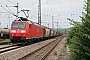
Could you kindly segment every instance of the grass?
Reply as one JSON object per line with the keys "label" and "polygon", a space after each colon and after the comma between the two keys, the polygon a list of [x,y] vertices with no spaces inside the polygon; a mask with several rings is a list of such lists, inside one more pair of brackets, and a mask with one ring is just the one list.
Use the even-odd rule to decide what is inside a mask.
{"label": "grass", "polygon": [[6,43],[10,42],[10,39],[0,39],[0,43],[5,43],[8,42]]}

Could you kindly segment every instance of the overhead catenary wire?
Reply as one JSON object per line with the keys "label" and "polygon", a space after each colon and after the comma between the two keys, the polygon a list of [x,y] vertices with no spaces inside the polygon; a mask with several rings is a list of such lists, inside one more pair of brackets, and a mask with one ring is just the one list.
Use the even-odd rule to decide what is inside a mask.
{"label": "overhead catenary wire", "polygon": [[[9,0],[6,0],[9,2],[15,5],[16,5],[16,4]],[[32,14],[31,15],[36,18],[38,18]],[[22,8],[20,9],[25,10],[21,7],[18,8]],[[21,12],[20,10],[19,14]],[[35,1],[34,3],[36,3]],[[31,10],[30,11],[31,13]]]}
{"label": "overhead catenary wire", "polygon": [[[46,1],[46,2],[50,9],[52,13],[53,13],[52,9],[51,9],[49,4],[48,4],[47,0]],[[17,5],[11,1],[12,0],[6,0],[9,2],[15,5]],[[33,15],[30,11],[31,16],[37,18],[37,16]],[[39,1],[37,0],[32,4],[31,5],[33,5]],[[26,0],[24,1],[26,2],[30,5],[30,3]],[[18,7],[22,9],[24,8],[20,7]],[[33,8],[36,10],[34,7]],[[43,13],[42,15],[44,15]],[[37,13],[37,12],[36,11],[36,13]]]}
{"label": "overhead catenary wire", "polygon": [[[31,11],[30,9],[30,14],[37,19],[37,16],[36,16],[31,13]],[[24,1],[30,5],[32,3],[30,3],[26,0]],[[38,3],[38,0],[36,1],[31,5],[34,5],[37,1]],[[35,7],[34,9],[36,10]],[[37,13],[37,12],[36,11],[36,13]]]}
{"label": "overhead catenary wire", "polygon": [[[36,1],[32,4],[27,1],[28,0],[25,0],[26,4],[27,2],[29,6],[31,4],[33,6],[36,2],[37,4],[38,0]],[[36,19],[37,17],[32,14],[30,15],[33,15]],[[33,8],[35,11],[37,10],[33,7]],[[37,13],[37,12],[36,11],[36,13]]]}
{"label": "overhead catenary wire", "polygon": [[10,9],[9,9],[7,5],[6,6],[9,10],[10,11],[13,13],[14,12]]}
{"label": "overhead catenary wire", "polygon": [[53,14],[53,13],[52,9],[51,9],[49,4],[48,4],[47,0],[45,0],[47,4],[48,5],[50,10],[51,10],[52,14]]}
{"label": "overhead catenary wire", "polygon": [[[84,8],[79,8],[76,12],[77,15],[81,9],[82,9]],[[82,0],[79,0],[80,3]]]}
{"label": "overhead catenary wire", "polygon": [[[39,1],[37,0],[33,3],[34,4],[29,3],[29,1],[25,0],[26,4],[27,2],[29,6],[31,4],[32,6]],[[32,8],[35,10],[36,10],[34,7]],[[46,14],[41,14],[44,16]],[[34,14],[33,16],[35,17]],[[36,11],[36,13],[37,13],[37,12]]]}
{"label": "overhead catenary wire", "polygon": [[38,1],[39,0],[35,1],[32,5],[33,5],[38,2]]}
{"label": "overhead catenary wire", "polygon": [[[9,0],[6,0],[9,2],[15,5],[16,5],[16,4]],[[22,9],[24,8],[18,7]]]}
{"label": "overhead catenary wire", "polygon": [[9,13],[17,17],[18,16],[13,13],[9,11],[5,8],[1,5],[1,7],[5,9],[7,11],[9,12],[7,13]]}
{"label": "overhead catenary wire", "polygon": [[6,0],[9,2],[15,5],[16,5],[16,4],[10,1],[10,0]]}

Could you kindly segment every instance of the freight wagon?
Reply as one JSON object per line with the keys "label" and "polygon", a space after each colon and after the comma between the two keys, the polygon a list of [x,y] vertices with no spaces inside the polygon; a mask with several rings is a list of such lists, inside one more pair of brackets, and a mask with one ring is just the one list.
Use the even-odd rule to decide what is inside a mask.
{"label": "freight wagon", "polygon": [[0,38],[9,38],[10,34],[10,29],[6,28],[0,28]]}

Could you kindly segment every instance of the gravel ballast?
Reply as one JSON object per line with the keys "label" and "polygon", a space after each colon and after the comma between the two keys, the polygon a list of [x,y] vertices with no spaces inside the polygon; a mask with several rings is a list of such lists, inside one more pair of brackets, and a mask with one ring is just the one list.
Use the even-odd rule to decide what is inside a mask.
{"label": "gravel ballast", "polygon": [[0,60],[17,60],[23,57],[23,56],[27,56],[25,55],[29,54],[34,51],[40,48],[45,45],[46,45],[50,42],[56,40],[54,39],[49,39],[49,40],[41,42],[27,46],[23,47],[10,51],[3,53],[0,54]]}

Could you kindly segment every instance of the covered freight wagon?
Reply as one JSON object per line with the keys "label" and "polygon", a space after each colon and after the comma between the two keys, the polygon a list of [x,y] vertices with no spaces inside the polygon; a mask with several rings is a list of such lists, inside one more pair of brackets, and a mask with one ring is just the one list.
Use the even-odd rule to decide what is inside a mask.
{"label": "covered freight wagon", "polygon": [[46,38],[50,38],[50,35],[51,29],[47,27],[43,26],[42,25],[43,29],[43,33],[44,31],[43,37]]}

